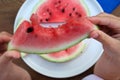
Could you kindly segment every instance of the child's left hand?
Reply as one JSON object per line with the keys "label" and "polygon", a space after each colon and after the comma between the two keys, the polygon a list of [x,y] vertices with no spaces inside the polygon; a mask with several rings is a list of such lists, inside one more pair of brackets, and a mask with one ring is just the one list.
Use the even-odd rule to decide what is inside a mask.
{"label": "child's left hand", "polygon": [[31,80],[31,78],[28,72],[25,70],[16,65],[12,62],[13,59],[17,59],[20,58],[20,53],[17,51],[7,51],[7,45],[11,39],[12,35],[6,32],[1,32],[0,35],[0,80]]}

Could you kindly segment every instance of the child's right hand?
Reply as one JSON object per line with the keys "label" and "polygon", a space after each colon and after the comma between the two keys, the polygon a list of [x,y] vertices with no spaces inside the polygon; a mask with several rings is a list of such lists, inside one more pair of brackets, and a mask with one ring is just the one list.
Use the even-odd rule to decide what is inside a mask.
{"label": "child's right hand", "polygon": [[120,18],[109,14],[103,13],[102,13],[98,15],[93,17],[87,18],[93,23],[98,25],[102,25],[100,27],[101,30],[95,30],[91,32],[90,36],[94,38],[102,43],[104,48],[104,52],[102,56],[99,60],[95,66],[94,73],[103,78],[106,80],[120,80],[120,68],[119,70],[120,66],[120,49],[119,51],[120,47]]}

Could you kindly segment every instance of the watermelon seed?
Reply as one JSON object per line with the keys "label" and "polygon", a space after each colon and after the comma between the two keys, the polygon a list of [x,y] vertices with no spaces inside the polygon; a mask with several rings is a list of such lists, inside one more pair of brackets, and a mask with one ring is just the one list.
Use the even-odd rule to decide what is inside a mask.
{"label": "watermelon seed", "polygon": [[79,14],[78,17],[81,17],[81,14]]}
{"label": "watermelon seed", "polygon": [[[69,14],[70,18],[71,17],[73,13],[76,9],[75,7],[71,10],[74,10],[70,13]],[[78,13],[75,14],[78,15]]]}
{"label": "watermelon seed", "polygon": [[67,52],[68,52],[68,49],[64,50]]}
{"label": "watermelon seed", "polygon": [[60,5],[61,1],[59,0],[58,2]]}
{"label": "watermelon seed", "polygon": [[55,1],[55,6],[57,9],[60,5],[61,1],[60,0],[56,2]]}
{"label": "watermelon seed", "polygon": [[61,11],[63,14],[65,12],[65,8],[64,7]]}
{"label": "watermelon seed", "polygon": [[49,18],[44,19],[47,21],[49,21]]}
{"label": "watermelon seed", "polygon": [[64,6],[65,7],[61,7],[60,9],[62,13],[65,13],[65,8],[67,8],[68,4],[67,2]]}
{"label": "watermelon seed", "polygon": [[49,15],[52,15],[51,11],[50,13],[49,11]]}
{"label": "watermelon seed", "polygon": [[41,18],[40,22],[44,21],[42,20]]}
{"label": "watermelon seed", "polygon": [[81,14],[78,14],[78,17],[81,17]]}
{"label": "watermelon seed", "polygon": [[27,29],[27,33],[30,33],[34,31],[34,28],[32,27],[30,27]]}
{"label": "watermelon seed", "polygon": [[78,15],[80,13],[77,12],[74,14]]}
{"label": "watermelon seed", "polygon": [[70,18],[72,15],[72,13],[69,13]]}
{"label": "watermelon seed", "polygon": [[81,17],[81,14],[77,12],[74,13],[79,17]]}
{"label": "watermelon seed", "polygon": [[73,10],[74,12],[76,8],[74,6]]}
{"label": "watermelon seed", "polygon": [[47,9],[47,13],[48,12],[51,10]]}

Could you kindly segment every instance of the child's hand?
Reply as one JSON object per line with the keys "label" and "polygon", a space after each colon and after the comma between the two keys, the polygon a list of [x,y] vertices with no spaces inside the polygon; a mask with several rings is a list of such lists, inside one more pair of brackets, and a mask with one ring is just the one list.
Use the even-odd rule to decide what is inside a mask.
{"label": "child's hand", "polygon": [[0,32],[0,54],[1,54],[7,50],[7,45],[8,43],[11,39],[12,35],[6,32]]}
{"label": "child's hand", "polygon": [[17,51],[6,51],[7,49],[7,45],[8,43],[11,39],[12,35],[6,32],[1,32],[0,35],[0,80],[31,80],[30,76],[27,71],[26,71],[13,63],[12,62],[13,59],[17,59],[20,58],[20,53]]}
{"label": "child's hand", "polygon": [[94,73],[103,78],[106,80],[120,80],[120,18],[109,14],[101,13],[103,14],[96,15],[98,16],[87,18],[93,23],[98,25],[102,25],[100,27],[101,30],[96,30],[91,32],[91,37],[92,37],[99,41],[103,44],[104,50],[104,52],[102,56],[99,60],[95,66]]}

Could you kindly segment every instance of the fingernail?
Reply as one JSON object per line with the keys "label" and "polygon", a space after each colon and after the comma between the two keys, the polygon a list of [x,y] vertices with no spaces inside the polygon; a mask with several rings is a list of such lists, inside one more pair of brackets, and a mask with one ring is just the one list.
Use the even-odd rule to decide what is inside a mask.
{"label": "fingernail", "polygon": [[94,38],[98,38],[99,35],[98,32],[94,31],[92,31],[90,35],[90,37]]}
{"label": "fingernail", "polygon": [[98,38],[99,34],[98,36],[98,33],[96,33],[92,35],[92,38]]}

